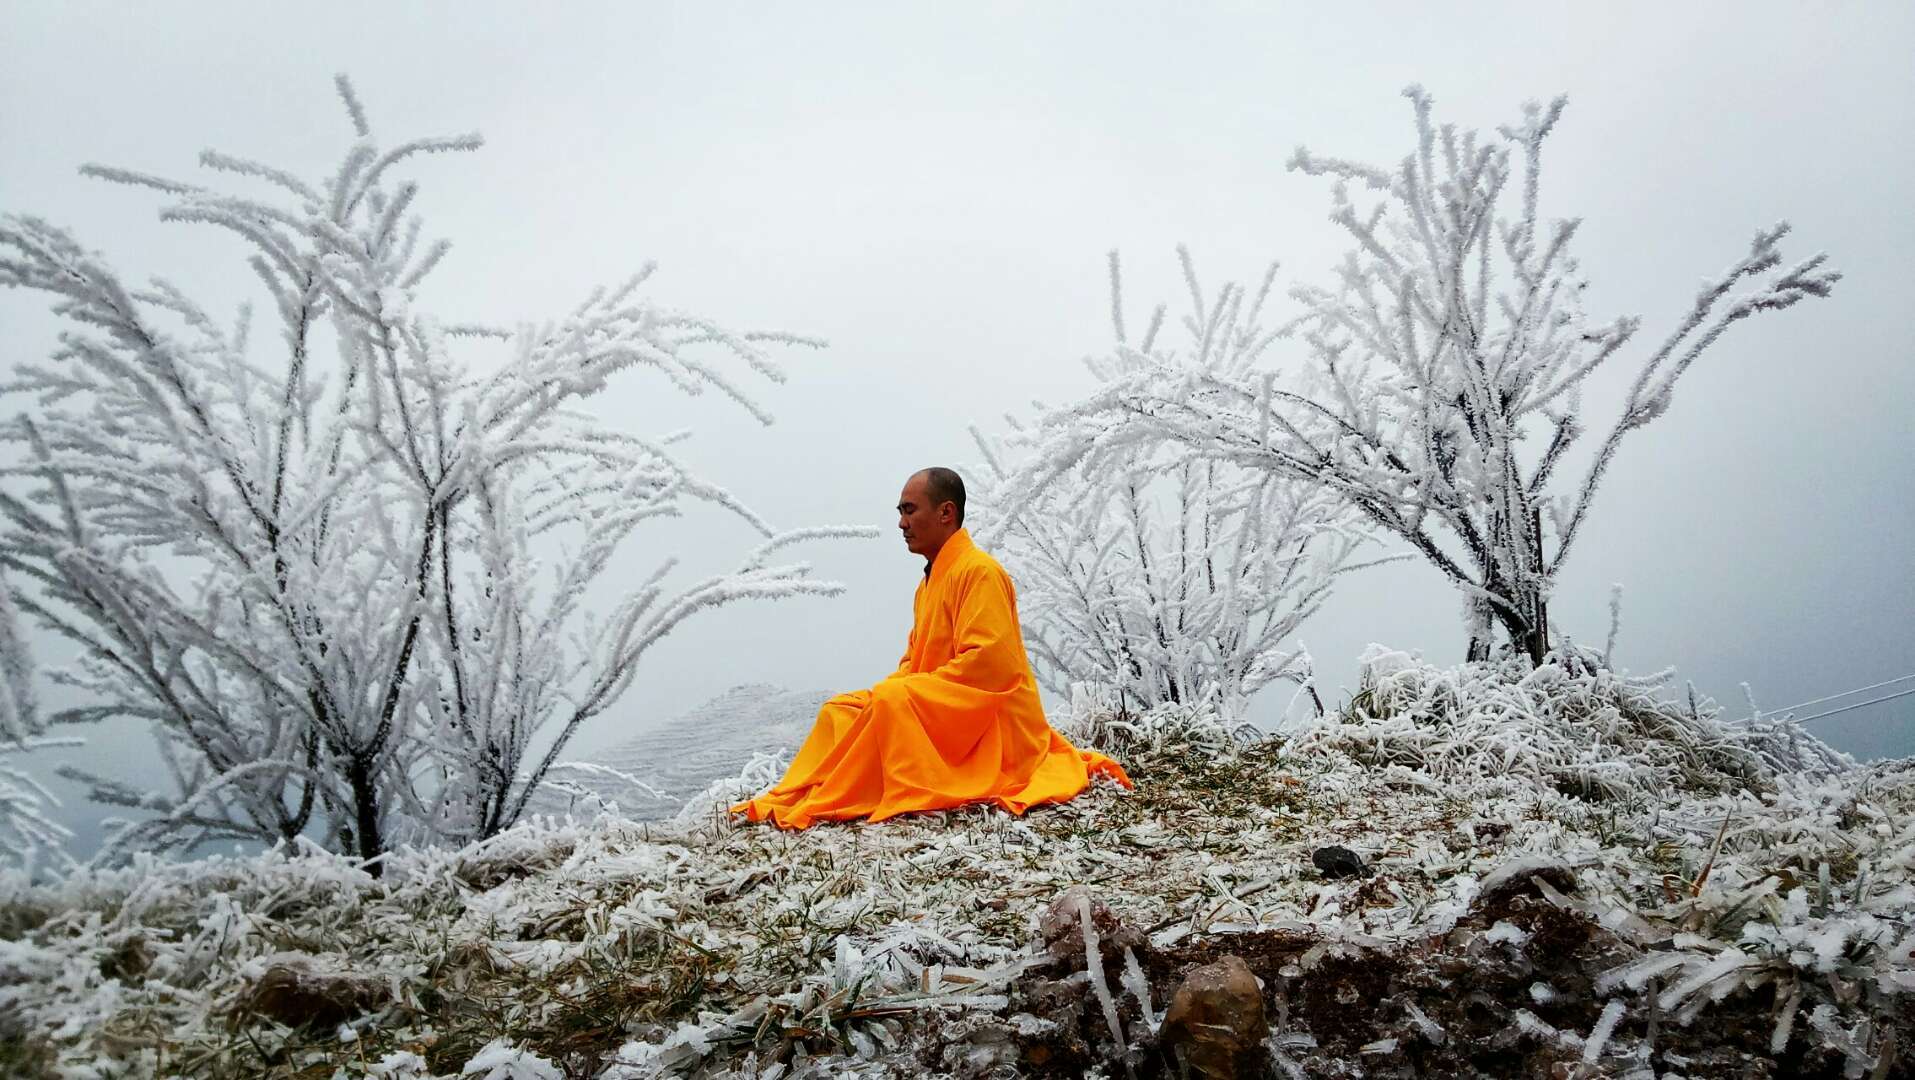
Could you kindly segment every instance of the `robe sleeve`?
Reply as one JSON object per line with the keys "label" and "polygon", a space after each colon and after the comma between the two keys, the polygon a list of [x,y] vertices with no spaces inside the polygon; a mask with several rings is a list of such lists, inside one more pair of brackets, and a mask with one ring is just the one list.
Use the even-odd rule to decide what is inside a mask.
{"label": "robe sleeve", "polygon": [[1027,661],[1018,645],[1014,602],[1008,575],[989,567],[953,579],[946,587],[957,591],[952,658],[937,669],[909,677],[950,682],[984,691],[999,692],[1013,688],[1027,669]]}
{"label": "robe sleeve", "polygon": [[922,596],[914,595],[914,624],[912,630],[908,632],[906,648],[897,668],[890,674],[880,681],[885,682],[911,674],[911,667],[916,648],[916,622],[915,613]]}
{"label": "robe sleeve", "polygon": [[908,636],[906,650],[897,668],[882,681],[887,681],[909,675],[915,643],[912,637]]}

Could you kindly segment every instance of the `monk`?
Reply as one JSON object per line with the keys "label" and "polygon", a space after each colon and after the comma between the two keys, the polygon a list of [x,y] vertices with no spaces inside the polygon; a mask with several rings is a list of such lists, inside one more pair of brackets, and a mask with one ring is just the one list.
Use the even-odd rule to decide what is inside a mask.
{"label": "monk", "polygon": [[964,483],[953,470],[930,467],[909,477],[896,510],[907,549],[925,559],[924,575],[915,592],[913,625],[904,656],[895,671],[870,689],[840,694],[823,704],[813,729],[780,782],[764,794],[731,808],[751,819],[800,830],[822,820],[882,819],[986,801],[1018,815],[1034,804],[1071,800],[1100,772],[1130,786],[1122,767],[1104,755],[1077,749],[1047,725],[1021,635],[1012,580],[997,562],[974,544],[964,527]]}

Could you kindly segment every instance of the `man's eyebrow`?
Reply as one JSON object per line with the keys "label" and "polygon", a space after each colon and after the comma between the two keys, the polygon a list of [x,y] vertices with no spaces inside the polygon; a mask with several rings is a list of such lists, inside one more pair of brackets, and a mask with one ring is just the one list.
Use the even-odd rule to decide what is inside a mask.
{"label": "man's eyebrow", "polygon": [[909,512],[916,504],[909,502],[900,502],[896,508],[901,512]]}

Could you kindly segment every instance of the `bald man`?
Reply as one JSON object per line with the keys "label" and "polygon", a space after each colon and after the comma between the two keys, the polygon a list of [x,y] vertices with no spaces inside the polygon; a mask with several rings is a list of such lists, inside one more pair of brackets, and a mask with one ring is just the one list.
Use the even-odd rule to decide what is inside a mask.
{"label": "bald man", "polygon": [[839,695],[827,701],[784,778],[765,794],[731,808],[751,818],[798,830],[822,820],[886,819],[899,814],[988,802],[1017,814],[1038,803],[1067,801],[1082,791],[1097,772],[1130,786],[1123,769],[1105,755],[1076,749],[1046,722],[1021,636],[1013,585],[1000,564],[976,546],[963,526],[965,495],[962,479],[949,468],[928,468],[908,478],[897,506],[900,530],[908,549],[926,560],[914,601],[914,620],[905,653],[896,670],[872,688]]}

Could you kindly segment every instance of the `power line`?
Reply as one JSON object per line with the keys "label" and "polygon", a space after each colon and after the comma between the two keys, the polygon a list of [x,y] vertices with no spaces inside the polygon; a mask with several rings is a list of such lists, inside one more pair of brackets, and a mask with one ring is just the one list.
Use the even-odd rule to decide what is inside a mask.
{"label": "power line", "polygon": [[1813,705],[1820,704],[1913,679],[1915,679],[1915,672],[1906,675],[1796,704],[1782,709],[1770,710],[1761,710],[1764,715],[1771,715],[1790,712]]}
{"label": "power line", "polygon": [[1860,708],[1915,694],[1915,687],[1892,694],[1826,711],[1796,720],[1795,723],[1805,723]]}
{"label": "power line", "polygon": [[[1803,702],[1780,709],[1760,709],[1757,714],[1742,718],[1736,723],[1747,723],[1753,721],[1758,716],[1773,717],[1788,714],[1803,708],[1832,701],[1903,682],[1915,679],[1915,673],[1912,673],[1873,684],[1863,686]],[[1852,707],[1860,708],[1864,705],[1889,700],[1904,695],[1902,692],[1868,702],[1860,703]],[[1817,715],[1831,715],[1847,709],[1837,709]]]}

